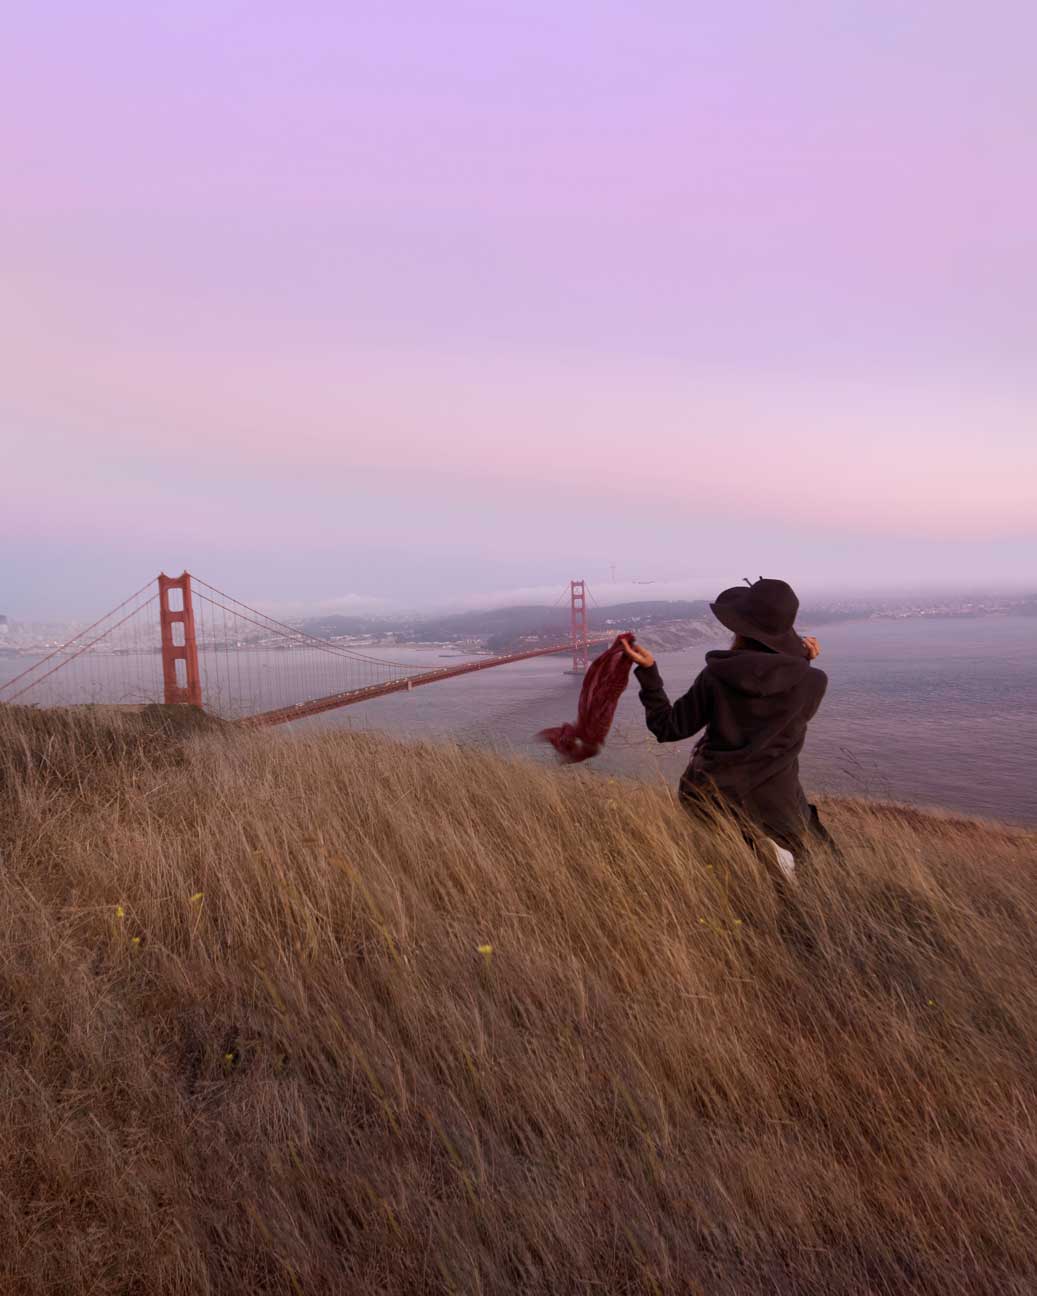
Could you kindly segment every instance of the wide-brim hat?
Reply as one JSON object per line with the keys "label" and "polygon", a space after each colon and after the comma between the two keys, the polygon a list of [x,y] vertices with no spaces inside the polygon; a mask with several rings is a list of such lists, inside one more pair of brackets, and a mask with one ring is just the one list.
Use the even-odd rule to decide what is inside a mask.
{"label": "wide-brim hat", "polygon": [[760,642],[773,651],[798,656],[804,655],[803,641],[793,627],[799,607],[799,600],[790,586],[784,581],[761,578],[752,584],[724,589],[710,606],[712,612],[723,625],[734,633]]}

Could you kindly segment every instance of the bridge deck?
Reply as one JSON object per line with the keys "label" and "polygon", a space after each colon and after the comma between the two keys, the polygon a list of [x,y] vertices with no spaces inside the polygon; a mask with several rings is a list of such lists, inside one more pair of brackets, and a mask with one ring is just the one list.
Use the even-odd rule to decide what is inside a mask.
{"label": "bridge deck", "polygon": [[[256,728],[286,723],[376,698],[398,691],[407,691],[417,687],[491,668],[547,655],[571,654],[573,650],[571,642],[551,646],[423,672],[387,682],[347,691],[268,711],[244,718],[237,722],[241,727]],[[587,639],[588,646],[594,646],[611,641],[612,635]]]}

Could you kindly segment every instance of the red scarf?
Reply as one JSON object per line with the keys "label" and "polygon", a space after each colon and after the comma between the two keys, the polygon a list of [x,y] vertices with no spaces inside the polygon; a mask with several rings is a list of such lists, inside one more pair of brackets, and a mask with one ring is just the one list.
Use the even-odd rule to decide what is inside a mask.
{"label": "red scarf", "polygon": [[576,763],[596,755],[604,744],[620,698],[627,685],[633,662],[623,649],[622,640],[633,642],[633,636],[628,633],[619,636],[614,643],[589,665],[581,689],[576,723],[543,730],[536,736],[553,745],[564,763]]}

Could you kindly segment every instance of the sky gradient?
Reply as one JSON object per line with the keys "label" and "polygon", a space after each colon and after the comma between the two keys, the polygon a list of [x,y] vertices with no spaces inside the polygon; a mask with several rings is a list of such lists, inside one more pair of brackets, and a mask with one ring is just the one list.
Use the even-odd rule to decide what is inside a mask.
{"label": "sky gradient", "polygon": [[429,606],[560,587],[570,576],[653,580],[697,596],[755,574],[782,576],[806,591],[946,584],[1037,587],[1037,77],[1037,12],[1031,4],[746,0],[728,5],[508,2],[384,3],[41,3],[0,17],[5,56],[0,135],[6,190],[0,210],[0,415],[3,441],[0,610],[19,617],[99,612],[159,570],[191,569],[245,599],[275,607]]}

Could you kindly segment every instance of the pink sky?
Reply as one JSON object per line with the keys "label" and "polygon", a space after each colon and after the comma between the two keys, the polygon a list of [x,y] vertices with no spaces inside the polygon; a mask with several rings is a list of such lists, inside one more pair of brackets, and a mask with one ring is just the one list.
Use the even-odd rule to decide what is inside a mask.
{"label": "pink sky", "polygon": [[88,612],[159,570],[189,567],[255,601],[381,600],[405,605],[560,584],[571,575],[653,578],[696,594],[762,571],[814,590],[953,581],[1037,584],[1037,174],[1030,162],[1037,133],[1036,10],[1022,3],[749,3],[703,9],[685,4],[397,3],[370,8],[328,3],[45,3],[0,18],[7,70],[0,97],[5,192],[0,214],[4,568],[0,612]]}

